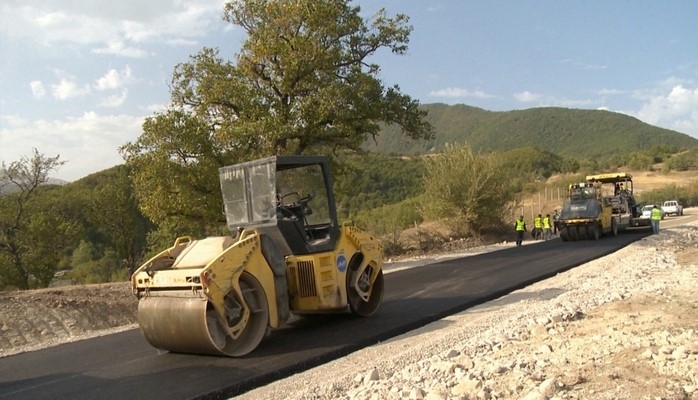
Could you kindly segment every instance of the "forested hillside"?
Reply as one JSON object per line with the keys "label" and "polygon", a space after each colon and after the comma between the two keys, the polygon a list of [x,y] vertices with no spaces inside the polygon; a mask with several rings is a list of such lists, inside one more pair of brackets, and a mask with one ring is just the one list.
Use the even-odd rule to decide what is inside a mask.
{"label": "forested hillside", "polygon": [[698,147],[698,140],[682,133],[650,125],[630,116],[609,111],[572,109],[551,107],[499,112],[489,111],[465,105],[428,104],[421,107],[428,111],[427,119],[435,128],[435,138],[427,141],[408,141],[403,138],[396,127],[390,126],[383,128],[377,142],[369,141],[364,145],[367,150],[389,154],[424,154],[443,151],[446,143],[469,143],[476,151],[507,150],[528,146],[538,147],[562,156],[578,159],[601,159],[629,154],[659,146],[675,149]]}

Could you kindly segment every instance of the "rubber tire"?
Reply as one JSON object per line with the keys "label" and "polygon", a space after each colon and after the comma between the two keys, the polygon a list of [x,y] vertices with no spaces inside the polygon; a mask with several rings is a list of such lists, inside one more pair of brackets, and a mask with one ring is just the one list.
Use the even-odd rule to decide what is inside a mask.
{"label": "rubber tire", "polygon": [[568,235],[568,230],[565,226],[565,228],[561,228],[559,232],[561,238],[563,242],[566,242],[570,240],[569,233]]}
{"label": "rubber tire", "polygon": [[577,226],[577,236],[579,241],[586,240],[588,239],[587,234],[587,226]]}
{"label": "rubber tire", "polygon": [[569,228],[568,226],[568,231],[570,238],[571,241],[578,241],[579,239],[578,231],[577,226],[570,226]]}
{"label": "rubber tire", "polygon": [[595,223],[592,225],[588,226],[587,233],[587,235],[588,239],[593,240],[598,240],[600,235],[599,223]]}

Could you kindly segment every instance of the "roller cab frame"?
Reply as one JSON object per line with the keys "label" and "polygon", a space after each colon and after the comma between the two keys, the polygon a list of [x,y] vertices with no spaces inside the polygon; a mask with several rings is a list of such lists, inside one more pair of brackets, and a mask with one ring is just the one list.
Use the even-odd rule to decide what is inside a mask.
{"label": "roller cab frame", "polygon": [[230,235],[196,240],[190,237],[178,237],[172,246],[147,261],[132,275],[132,289],[139,300],[138,321],[146,340],[156,348],[177,352],[234,356],[242,356],[254,350],[270,329],[278,328],[293,315],[346,312],[366,317],[376,313],[383,296],[383,251],[379,240],[350,223],[339,225],[327,158],[323,156],[275,156],[222,168],[219,172],[224,211]]}

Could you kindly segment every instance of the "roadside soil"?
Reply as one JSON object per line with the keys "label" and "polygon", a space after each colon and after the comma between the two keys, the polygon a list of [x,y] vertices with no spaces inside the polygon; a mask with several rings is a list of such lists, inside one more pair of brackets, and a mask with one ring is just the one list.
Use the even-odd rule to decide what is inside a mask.
{"label": "roadside soil", "polygon": [[79,340],[136,327],[137,299],[131,292],[129,282],[70,286],[24,291],[0,292],[0,357],[42,348],[62,343]]}

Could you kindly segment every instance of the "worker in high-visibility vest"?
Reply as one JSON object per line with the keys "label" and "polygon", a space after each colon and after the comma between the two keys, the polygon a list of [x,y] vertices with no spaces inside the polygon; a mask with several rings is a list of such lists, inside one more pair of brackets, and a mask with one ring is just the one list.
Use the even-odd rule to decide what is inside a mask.
{"label": "worker in high-visibility vest", "polygon": [[546,215],[543,219],[543,239],[547,241],[548,240],[552,238],[552,231],[551,227],[550,214],[546,214]]}
{"label": "worker in high-visibility vest", "polygon": [[517,235],[516,240],[516,245],[521,247],[524,236],[525,231],[526,233],[526,226],[525,221],[523,215],[521,215],[519,219],[516,220],[515,227],[515,231]]}
{"label": "worker in high-visibility vest", "polygon": [[538,215],[534,220],[534,231],[535,229],[534,235],[534,239],[540,239],[542,236],[543,231],[542,230],[543,227],[542,216],[543,215],[539,214]]}
{"label": "worker in high-visibility vest", "polygon": [[659,232],[659,225],[661,218],[661,210],[658,205],[654,205],[651,212],[651,221],[652,229],[654,234],[658,234]]}

